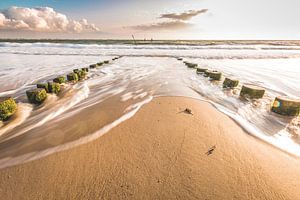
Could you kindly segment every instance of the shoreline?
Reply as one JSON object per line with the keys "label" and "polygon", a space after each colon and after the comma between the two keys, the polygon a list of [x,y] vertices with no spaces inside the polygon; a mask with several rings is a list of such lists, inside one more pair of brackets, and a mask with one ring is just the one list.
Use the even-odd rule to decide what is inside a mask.
{"label": "shoreline", "polygon": [[[195,99],[183,97],[157,97],[143,107],[131,118],[120,124],[96,140],[34,161],[0,170],[0,195],[5,199],[16,199],[22,197],[26,199],[37,199],[41,198],[54,199],[74,199],[78,198],[93,199],[97,198],[154,199],[174,198],[191,199],[300,199],[300,192],[296,189],[300,187],[300,181],[296,178],[300,177],[300,160],[289,155],[244,132],[237,123],[208,103]],[[205,155],[212,146],[217,146],[211,155]],[[193,115],[181,112],[186,108],[191,108]]]}

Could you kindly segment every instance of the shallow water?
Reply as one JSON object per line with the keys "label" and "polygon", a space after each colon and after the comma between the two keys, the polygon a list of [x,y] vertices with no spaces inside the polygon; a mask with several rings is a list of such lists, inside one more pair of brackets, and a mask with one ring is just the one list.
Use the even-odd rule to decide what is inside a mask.
{"label": "shallow water", "polygon": [[[12,118],[10,123],[2,125],[0,129],[0,168],[17,164],[31,160],[96,139],[118,124],[134,115],[141,106],[149,102],[156,96],[187,96],[208,101],[221,111],[231,117],[251,134],[293,155],[300,156],[300,119],[284,117],[269,112],[274,97],[278,95],[287,95],[300,99],[300,46],[290,45],[286,41],[284,45],[258,44],[184,45],[165,45],[95,44],[13,43],[1,42],[0,47],[0,96],[14,96],[19,103],[20,108],[16,116]],[[51,80],[56,76],[65,74],[75,68],[84,67],[94,63],[112,58],[120,55],[124,57],[100,68],[91,71],[87,80],[74,85],[68,84],[64,85],[63,92],[58,96],[50,95],[44,105],[37,107],[28,105],[25,94],[26,89],[35,87],[35,82]],[[175,59],[178,55],[186,60],[197,63],[201,66],[222,71],[225,76],[236,76],[242,83],[252,83],[266,88],[267,92],[263,99],[255,101],[244,101],[238,98],[240,87],[234,90],[223,90],[221,83],[213,83],[203,76],[195,74],[195,70],[188,69],[182,62]]]}

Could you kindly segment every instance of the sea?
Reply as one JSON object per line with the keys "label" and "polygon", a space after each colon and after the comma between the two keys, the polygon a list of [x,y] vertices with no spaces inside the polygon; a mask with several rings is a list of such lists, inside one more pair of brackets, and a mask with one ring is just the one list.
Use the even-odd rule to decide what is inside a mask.
{"label": "sea", "polygon": [[[198,99],[209,103],[221,112],[231,118],[249,134],[257,139],[269,144],[291,156],[300,157],[300,117],[288,117],[272,113],[270,109],[276,96],[286,96],[296,99],[300,99],[300,41],[178,41],[118,40],[2,40],[0,42],[0,97],[14,97],[18,104],[18,112],[8,121],[0,124],[0,169],[30,161],[92,141],[102,136],[114,127],[132,117],[142,107],[157,97],[166,96],[180,96]],[[62,91],[58,96],[50,94],[45,102],[38,106],[29,104],[25,91],[35,88],[37,83],[47,82],[58,76],[64,76],[76,69],[85,67],[109,59],[110,63],[95,69],[91,69],[86,80],[73,84],[64,84]],[[223,89],[222,81],[214,82],[184,65],[183,61],[197,63],[201,67],[222,72],[223,76],[237,79],[241,82],[236,89]],[[243,84],[253,84],[264,88],[266,92],[261,100],[240,99],[239,94]],[[177,60],[180,56],[184,61]],[[121,57],[113,61],[114,57]],[[105,116],[102,120],[99,116]]]}

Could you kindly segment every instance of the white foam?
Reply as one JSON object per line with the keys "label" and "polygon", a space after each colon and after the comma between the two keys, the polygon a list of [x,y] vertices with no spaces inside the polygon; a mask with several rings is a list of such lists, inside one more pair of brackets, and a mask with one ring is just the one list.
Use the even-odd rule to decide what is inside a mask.
{"label": "white foam", "polygon": [[254,126],[256,125],[250,123],[239,115],[233,112],[232,112],[223,106],[220,105],[210,101],[209,102],[213,105],[219,110],[233,119],[244,128],[247,132],[256,137],[282,150],[298,157],[300,157],[300,145],[293,141],[290,137],[289,133],[284,129],[280,130],[279,132],[272,136],[267,135],[259,129]]}
{"label": "white foam", "polygon": [[[68,110],[80,102],[88,97],[90,91],[89,88],[85,82],[80,88],[72,97],[69,101],[66,101],[63,105],[59,104],[52,109],[51,113],[48,114],[42,119],[38,122],[27,127],[19,131],[15,134],[10,137],[6,138],[4,141],[8,140],[15,137],[23,134],[35,128],[39,127],[43,125],[49,121],[53,119],[54,119]],[[79,86],[75,86],[73,87],[77,87]]]}
{"label": "white foam", "polygon": [[22,103],[18,103],[18,110],[16,114],[15,113],[16,118],[11,121],[11,122],[6,125],[5,125],[2,127],[0,127],[0,136],[22,124],[30,115],[31,112],[33,108],[30,104]]}
{"label": "white foam", "polygon": [[122,102],[127,101],[128,101],[128,100],[133,98],[133,96],[132,92],[129,92],[121,96],[121,100]]}
{"label": "white foam", "polygon": [[103,127],[99,130],[93,133],[83,137],[77,140],[54,147],[41,151],[28,153],[17,157],[11,157],[5,158],[0,160],[0,169],[32,161],[52,154],[58,152],[73,148],[75,147],[95,140],[102,136],[113,128],[134,116],[142,106],[150,102],[153,98],[151,96],[146,99],[136,104],[131,108],[133,109],[126,113],[122,116],[111,123]]}

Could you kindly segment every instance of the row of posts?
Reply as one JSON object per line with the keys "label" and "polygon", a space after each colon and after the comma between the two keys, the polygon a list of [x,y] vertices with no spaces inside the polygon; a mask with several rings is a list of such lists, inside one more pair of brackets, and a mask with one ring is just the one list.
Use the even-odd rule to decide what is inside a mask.
{"label": "row of posts", "polygon": [[[277,96],[273,102],[271,107],[271,111],[278,114],[286,116],[299,116],[300,112],[300,99],[296,99],[291,97],[285,96]],[[221,81],[223,76],[221,72],[216,70],[212,70],[205,68],[199,67],[198,64],[189,62],[183,60],[183,58],[177,58],[177,60],[182,61],[183,61],[186,66],[189,68],[196,69],[196,73],[198,74],[202,74],[203,76],[207,77],[212,81]],[[255,85],[249,84],[243,84],[240,93],[240,97],[244,98],[245,99],[258,99],[262,98],[265,94],[265,89],[261,87]],[[236,78],[225,77],[224,81],[223,82],[223,88],[226,88],[231,89],[236,88],[239,84],[239,80],[235,79]]]}
{"label": "row of posts", "polygon": [[[29,103],[31,103],[37,105],[41,105],[46,99],[49,93],[58,95],[61,91],[61,85],[67,83],[77,83],[78,81],[82,81],[86,79],[89,69],[94,69],[99,67],[105,64],[110,64],[108,63],[111,61],[107,60],[105,61],[90,65],[89,67],[85,67],[80,69],[74,69],[73,72],[69,73],[65,76],[59,76],[55,78],[51,81],[43,83],[39,83],[37,84],[35,89],[31,89],[26,91],[26,93]],[[17,104],[14,98],[10,97],[0,97],[0,121],[4,122],[6,121],[15,114],[18,108]],[[120,56],[112,58],[113,61],[118,59],[121,58]]]}

